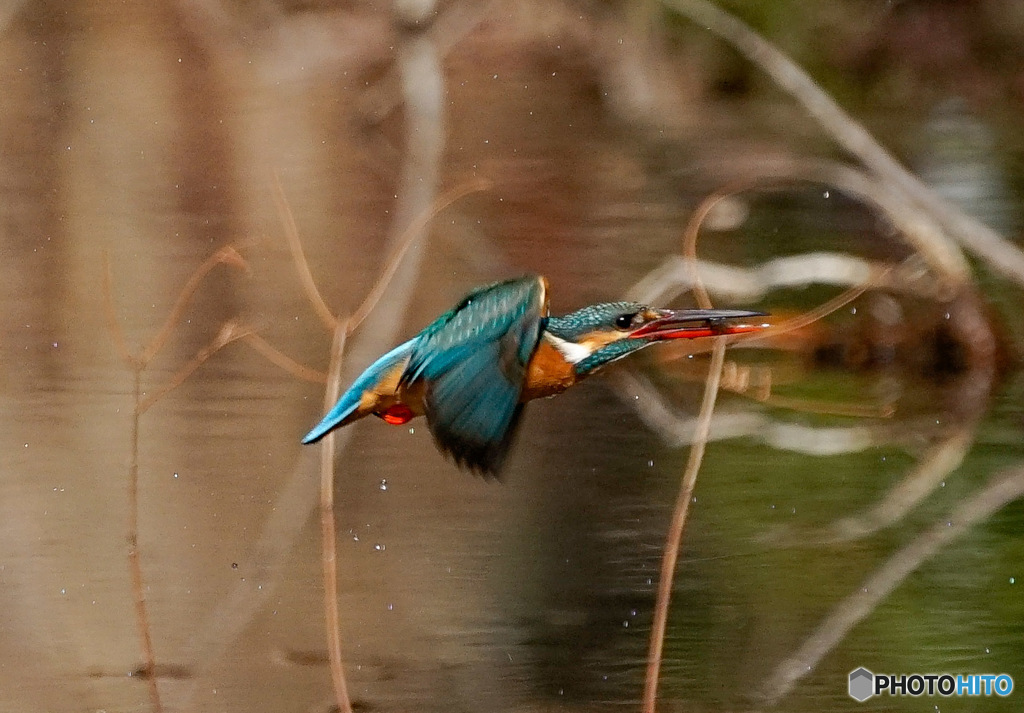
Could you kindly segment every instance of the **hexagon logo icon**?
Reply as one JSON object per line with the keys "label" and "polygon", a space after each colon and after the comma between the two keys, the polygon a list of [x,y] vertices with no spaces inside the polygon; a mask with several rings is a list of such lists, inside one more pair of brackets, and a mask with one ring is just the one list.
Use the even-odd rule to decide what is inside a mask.
{"label": "hexagon logo icon", "polygon": [[863,702],[873,696],[873,673],[865,668],[861,667],[849,673],[849,687],[848,691],[850,696],[859,702]]}

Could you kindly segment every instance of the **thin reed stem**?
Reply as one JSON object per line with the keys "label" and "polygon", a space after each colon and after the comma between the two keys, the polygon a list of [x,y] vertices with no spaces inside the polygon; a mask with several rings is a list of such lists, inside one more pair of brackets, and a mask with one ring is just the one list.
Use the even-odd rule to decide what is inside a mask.
{"label": "thin reed stem", "polygon": [[885,270],[876,280],[851,288],[820,305],[798,316],[779,324],[770,326],[758,332],[747,335],[738,335],[734,342],[750,342],[800,329],[817,321],[849,304],[873,287],[879,280],[888,274],[890,270]]}
{"label": "thin reed stem", "polygon": [[432,220],[442,211],[456,201],[471,193],[488,189],[492,183],[485,179],[478,179],[458,186],[447,192],[436,200],[430,210],[418,216],[403,232],[399,239],[398,243],[385,262],[385,267],[364,300],[354,312],[348,322],[349,333],[354,332],[372,311],[390,283],[403,257],[415,240]]}
{"label": "thin reed stem", "polygon": [[327,374],[306,366],[293,359],[276,348],[256,332],[251,332],[242,338],[246,343],[272,363],[299,379],[313,383],[326,384],[327,380]]}
{"label": "thin reed stem", "polygon": [[140,413],[144,413],[168,393],[182,384],[204,363],[221,349],[232,342],[247,336],[250,332],[230,322],[223,326],[221,330],[211,343],[199,350],[195,356],[175,373],[167,383],[139,402]]}
{"label": "thin reed stem", "polygon": [[285,225],[285,234],[300,281],[315,312],[329,332],[333,333],[339,328],[339,321],[327,305],[315,282],[299,236],[297,225],[276,171],[273,174],[273,195],[276,207]]}
{"label": "thin reed stem", "polygon": [[1024,468],[1013,468],[1002,472],[990,480],[988,484],[967,501],[895,553],[831,611],[799,648],[779,665],[762,687],[760,694],[767,705],[775,705],[790,692],[795,684],[814,670],[824,656],[843,640],[850,630],[874,611],[883,600],[923,563],[970,529],[1010,503],[1024,497]]}
{"label": "thin reed stem", "polygon": [[[320,503],[325,624],[332,682],[339,713],[352,713],[352,707],[347,688],[341,650],[336,540],[336,526],[334,514],[334,472],[335,436],[333,432],[324,437],[320,465]],[[346,339],[348,333],[347,322],[341,322],[335,331],[332,344],[327,386],[324,399],[325,411],[336,402],[340,394],[340,376]]]}
{"label": "thin reed stem", "polygon": [[[789,93],[805,110],[839,145],[862,162],[881,183],[884,191],[908,199],[908,208],[918,216],[925,216],[939,221],[955,240],[986,262],[994,270],[1024,285],[1024,252],[982,222],[970,216],[949,201],[944,199],[901,165],[867,130],[856,121],[796,63],[747,25],[708,0],[660,0],[663,5],[687,17],[696,24],[717,35],[769,76],[783,90]],[[930,246],[920,245],[918,250],[939,259],[934,265],[943,277],[962,281],[967,278],[966,265],[962,258],[951,253],[945,236],[934,235],[929,238]]]}
{"label": "thin reed stem", "polygon": [[247,264],[235,247],[229,245],[220,249],[204,261],[192,274],[181,291],[173,307],[161,328],[142,352],[139,358],[143,364],[148,364],[162,348],[181,319],[191,299],[198,290],[206,276],[216,267],[221,264],[233,265],[242,269],[247,269]]}
{"label": "thin reed stem", "polygon": [[156,667],[141,559],[138,543],[139,523],[139,434],[142,411],[140,407],[142,366],[138,365],[134,370],[133,393],[134,403],[131,432],[131,452],[129,468],[127,527],[128,551],[128,563],[131,577],[137,628],[143,660],[140,672],[147,682],[151,702],[154,713],[162,713],[162,705],[156,675]]}
{"label": "thin reed stem", "polygon": [[649,648],[642,709],[644,713],[654,713],[670,602],[677,562],[690,504],[707,443],[725,356],[726,338],[716,337],[693,442],[669,529],[663,554],[660,577]]}
{"label": "thin reed stem", "polygon": [[687,269],[690,273],[693,293],[699,307],[703,309],[710,309],[712,305],[710,297],[697,268],[698,264],[696,250],[700,227],[708,215],[720,201],[752,185],[750,180],[741,180],[728,185],[716,191],[704,199],[693,213],[683,233],[683,253]]}

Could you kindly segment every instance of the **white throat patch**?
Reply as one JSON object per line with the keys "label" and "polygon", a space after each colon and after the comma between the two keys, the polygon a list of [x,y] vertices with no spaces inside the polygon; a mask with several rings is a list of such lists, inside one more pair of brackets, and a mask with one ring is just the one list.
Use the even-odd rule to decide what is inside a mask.
{"label": "white throat patch", "polygon": [[591,349],[584,345],[564,340],[554,335],[549,332],[545,332],[543,336],[556,348],[569,363],[576,364],[590,356],[592,352]]}

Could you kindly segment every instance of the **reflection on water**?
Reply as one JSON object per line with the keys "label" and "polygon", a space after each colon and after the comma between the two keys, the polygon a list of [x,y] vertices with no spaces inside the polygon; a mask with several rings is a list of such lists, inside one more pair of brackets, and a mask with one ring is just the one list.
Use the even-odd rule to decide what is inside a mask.
{"label": "reflection on water", "polygon": [[[278,174],[316,283],[337,314],[355,309],[405,228],[443,191],[482,178],[490,185],[442,210],[376,311],[347,345],[343,382],[477,284],[531,270],[549,275],[555,312],[624,294],[672,256],[696,199],[724,179],[716,165],[727,150],[735,166],[761,161],[746,121],[774,121],[756,101],[697,110],[698,88],[666,90],[663,68],[650,68],[648,95],[626,93],[621,78],[651,47],[620,58],[557,13],[487,21],[467,11],[423,34],[367,8],[236,15],[202,2],[172,10],[83,2],[26,4],[4,20],[3,190],[3,453],[0,709],[7,710],[154,710],[150,672],[165,710],[329,711],[334,702],[325,643],[317,500],[318,450],[298,443],[322,411],[323,389],[269,362],[243,335],[253,333],[314,372],[326,370],[331,343],[297,276],[273,186]],[[553,400],[532,404],[502,485],[461,474],[436,452],[423,422],[392,429],[376,421],[349,428],[335,467],[341,635],[350,690],[359,710],[484,711],[595,710],[638,706],[665,531],[692,435],[707,359],[665,348]],[[999,374],[1009,348],[974,296],[943,303],[909,277],[903,287],[869,293],[826,320],[754,348],[730,351],[736,378],[723,386],[685,537],[669,622],[660,692],[665,710],[724,710],[759,708],[782,667],[831,612],[895,554],[984,490],[998,469],[1021,462],[1020,379]],[[845,675],[858,666],[889,672],[1015,673],[1021,670],[1020,505],[1014,502],[942,546],[862,620],[783,697],[786,710],[853,710]],[[699,254],[720,265],[753,266],[782,255],[833,250],[895,264],[909,253],[883,221],[857,203],[814,188],[748,198],[735,229],[704,237]],[[109,266],[112,316],[135,354],[155,337],[197,266],[230,243],[245,263],[213,266],[140,378],[142,400],[196,367],[138,418],[138,544],[145,589],[134,588],[129,558],[134,371],[119,355],[103,284]],[[835,295],[835,286],[786,291],[766,282],[761,306],[785,318]],[[139,593],[147,603],[155,668],[147,672],[135,613]],[[955,152],[920,156],[947,182],[963,176]],[[443,104],[433,105],[429,76],[404,85],[424,64],[443,67]],[[1003,219],[1019,211],[1004,184],[985,195]],[[665,110],[684,107],[653,133],[635,114]],[[441,116],[440,144],[406,129]],[[633,27],[605,17],[587,27],[599,37]],[[974,168],[993,157],[987,148],[964,159]],[[1006,702],[986,699],[971,710],[1004,709]],[[987,297],[1013,304],[1006,287]],[[437,170],[436,189],[419,172]]]}

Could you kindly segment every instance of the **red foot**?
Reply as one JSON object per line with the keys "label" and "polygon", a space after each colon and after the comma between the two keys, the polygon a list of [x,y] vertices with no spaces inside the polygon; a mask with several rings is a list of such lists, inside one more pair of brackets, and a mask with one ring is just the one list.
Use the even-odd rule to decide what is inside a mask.
{"label": "red foot", "polygon": [[382,419],[387,423],[393,425],[402,425],[413,419],[415,415],[409,407],[403,404],[396,404],[389,407],[383,414],[379,414]]}

